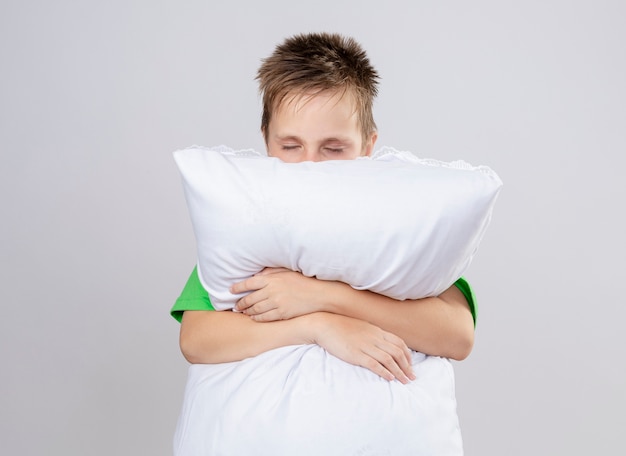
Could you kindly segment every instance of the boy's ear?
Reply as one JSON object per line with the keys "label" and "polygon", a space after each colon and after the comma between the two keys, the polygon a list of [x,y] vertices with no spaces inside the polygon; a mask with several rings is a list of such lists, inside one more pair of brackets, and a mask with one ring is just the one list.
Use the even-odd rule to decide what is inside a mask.
{"label": "boy's ear", "polygon": [[364,156],[371,156],[377,139],[378,138],[378,134],[376,131],[372,133],[370,137],[364,145],[363,152],[364,150]]}

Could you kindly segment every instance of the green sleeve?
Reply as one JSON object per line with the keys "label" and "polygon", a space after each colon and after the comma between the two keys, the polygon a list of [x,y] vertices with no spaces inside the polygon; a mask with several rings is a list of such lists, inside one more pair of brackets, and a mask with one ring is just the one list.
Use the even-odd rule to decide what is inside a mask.
{"label": "green sleeve", "polygon": [[476,299],[473,291],[471,287],[464,277],[460,277],[454,284],[464,295],[468,303],[474,322],[474,326],[476,326],[477,316],[477,308]]}
{"label": "green sleeve", "polygon": [[211,311],[215,310],[211,302],[208,294],[200,282],[197,271],[197,267],[194,268],[181,294],[176,301],[170,312],[170,313],[179,323],[182,319],[183,312],[187,310],[200,310]]}

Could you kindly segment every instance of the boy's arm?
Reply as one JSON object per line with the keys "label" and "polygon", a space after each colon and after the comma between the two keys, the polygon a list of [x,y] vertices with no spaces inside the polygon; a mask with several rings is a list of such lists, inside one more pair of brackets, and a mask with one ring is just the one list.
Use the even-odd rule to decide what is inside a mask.
{"label": "boy's arm", "polygon": [[367,368],[380,376],[389,380],[396,378],[403,383],[416,378],[412,372],[410,351],[402,339],[373,325],[361,320],[331,313],[317,312],[282,321],[266,322],[256,322],[244,314],[227,311],[185,311],[182,320],[180,336],[180,346],[185,358],[192,363],[215,363],[236,361],[257,355],[278,347],[297,344],[318,344],[337,357],[349,363]]}
{"label": "boy's arm", "polygon": [[271,269],[233,286],[232,291],[236,293],[252,292],[238,302],[237,307],[257,321],[273,321],[292,318],[296,316],[319,311],[334,313],[366,321],[400,337],[412,349],[426,354],[446,357],[458,360],[465,359],[472,350],[474,338],[474,322],[466,299],[457,287],[453,286],[437,297],[400,301],[368,291],[357,290],[342,282],[324,281],[306,277],[299,273],[282,269]]}
{"label": "boy's arm", "polygon": [[471,353],[474,341],[474,322],[467,301],[462,292],[454,285],[437,297],[400,301],[368,291],[356,290],[344,283],[334,282],[335,294],[325,296],[332,297],[332,301],[328,301],[327,307],[328,311],[368,321],[402,338],[411,349],[427,354],[441,356],[457,360],[463,360]]}

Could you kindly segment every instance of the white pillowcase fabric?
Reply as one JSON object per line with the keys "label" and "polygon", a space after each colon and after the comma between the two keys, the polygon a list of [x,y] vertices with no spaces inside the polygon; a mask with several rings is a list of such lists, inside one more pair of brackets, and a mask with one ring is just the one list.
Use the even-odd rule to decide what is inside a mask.
{"label": "white pillowcase fabric", "polygon": [[254,275],[265,267],[283,267],[325,280],[340,280],[357,289],[366,289],[398,299],[413,299],[438,295],[449,287],[465,272],[477,250],[491,217],[493,206],[502,184],[495,172],[484,166],[475,167],[461,161],[449,163],[420,159],[410,153],[385,147],[371,157],[338,161],[287,163],[252,150],[236,151],[227,147],[207,148],[195,146],[173,153],[182,177],[185,194],[197,242],[199,279],[206,289],[216,310],[231,309],[240,297],[229,292],[230,285]]}
{"label": "white pillowcase fabric", "polygon": [[348,364],[331,355],[318,345],[298,345],[279,348],[239,362],[210,365],[194,365],[190,366],[183,406],[174,438],[174,452],[175,456],[228,455],[281,456],[412,455],[459,456],[463,454],[461,434],[456,411],[455,388],[452,366],[447,359],[412,352],[412,363],[417,379],[406,385],[396,381],[389,382],[366,369]]}

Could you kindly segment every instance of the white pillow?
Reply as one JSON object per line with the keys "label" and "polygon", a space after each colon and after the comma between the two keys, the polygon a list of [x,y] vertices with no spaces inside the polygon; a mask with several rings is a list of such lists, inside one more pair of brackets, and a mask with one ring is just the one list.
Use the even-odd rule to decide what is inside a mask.
{"label": "white pillow", "polygon": [[497,175],[486,166],[474,167],[460,161],[449,163],[419,159],[410,153],[385,148],[370,157],[341,161],[286,163],[251,150],[235,151],[224,146],[210,149],[195,146],[173,153],[183,179],[185,194],[197,242],[199,279],[206,289],[216,310],[232,309],[239,296],[229,293],[229,287],[267,267],[283,267],[325,280],[339,280],[359,289],[366,289],[398,299],[413,299],[438,295],[454,283],[466,270],[476,252],[490,219],[494,202],[502,184]]}
{"label": "white pillow", "polygon": [[220,455],[243,455],[266,456],[294,455],[301,456],[429,455],[446,456],[463,454],[461,434],[457,417],[453,367],[448,359],[412,352],[412,365],[417,379],[405,385],[396,380],[390,382],[361,367],[348,364],[330,354],[315,344],[281,347],[238,362],[190,365],[183,403],[174,438],[174,456]]}

